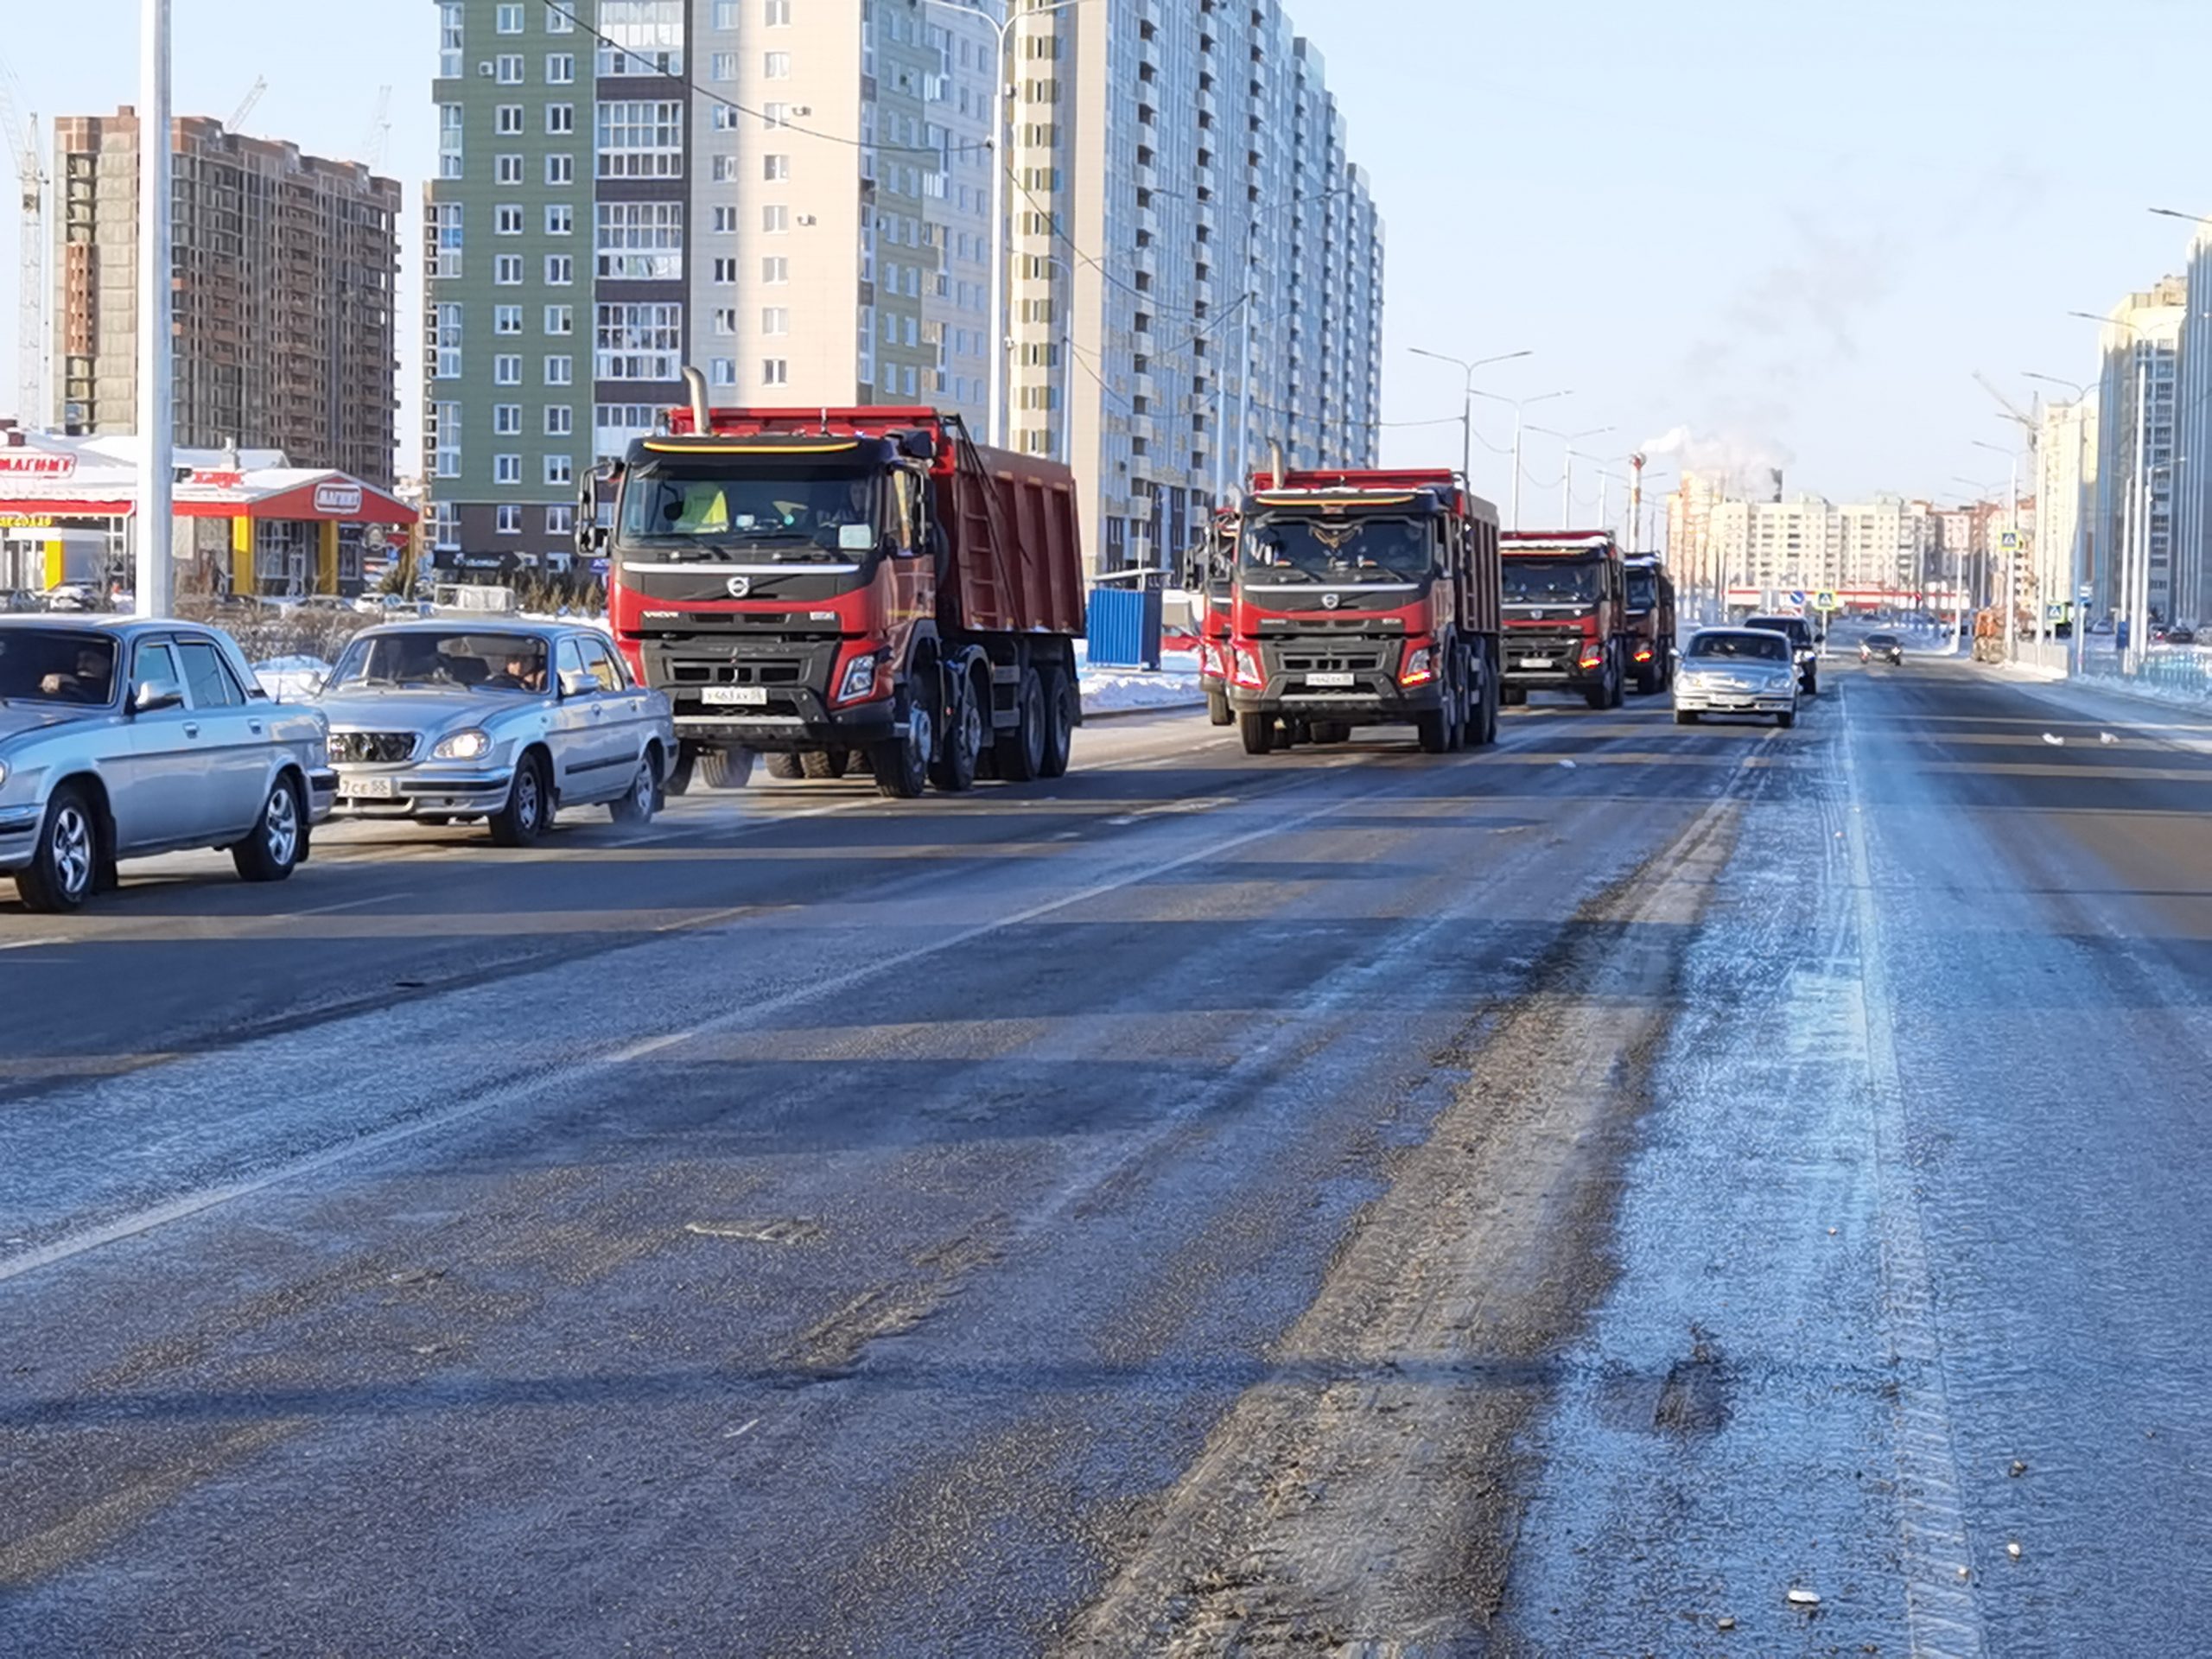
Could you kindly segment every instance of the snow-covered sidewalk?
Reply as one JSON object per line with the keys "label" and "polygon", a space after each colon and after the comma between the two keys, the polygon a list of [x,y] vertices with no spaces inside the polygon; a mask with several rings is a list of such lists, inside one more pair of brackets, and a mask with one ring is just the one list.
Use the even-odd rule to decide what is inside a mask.
{"label": "snow-covered sidewalk", "polygon": [[1086,645],[1079,641],[1077,648],[1083,707],[1088,716],[1200,706],[1205,699],[1194,652],[1166,653],[1160,671],[1093,666],[1089,663]]}

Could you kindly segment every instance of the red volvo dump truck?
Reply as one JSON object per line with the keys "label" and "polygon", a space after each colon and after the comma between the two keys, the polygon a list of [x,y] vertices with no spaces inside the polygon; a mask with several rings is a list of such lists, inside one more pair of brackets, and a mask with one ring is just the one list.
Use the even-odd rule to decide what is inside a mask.
{"label": "red volvo dump truck", "polygon": [[1532,689],[1554,689],[1580,692],[1593,709],[1621,707],[1636,648],[1627,614],[1627,575],[1621,549],[1610,532],[1507,531],[1503,539],[1504,560],[1505,701],[1522,704]]}
{"label": "red volvo dump truck", "polygon": [[1675,672],[1674,655],[1677,630],[1675,587],[1660,556],[1654,554],[1633,556],[1625,561],[1627,620],[1632,638],[1629,666],[1640,694],[1649,695],[1671,687]]}
{"label": "red volvo dump truck", "polygon": [[1231,662],[1231,602],[1240,517],[1234,508],[1220,508],[1212,514],[1187,553],[1184,579],[1198,638],[1201,682],[1205,694],[1210,721],[1217,727],[1233,722],[1227,690]]}
{"label": "red volvo dump truck", "polygon": [[982,774],[1016,782],[1063,774],[1080,714],[1076,644],[1086,624],[1074,476],[1060,464],[976,445],[957,416],[922,407],[710,410],[702,378],[690,370],[691,405],[669,411],[663,431],[634,442],[622,461],[586,481],[579,518],[579,542],[606,562],[610,621],[617,645],[638,678],[671,696],[682,748],[674,785],[741,786],[760,754],[781,775],[831,777],[862,763],[887,797],[969,789]]}
{"label": "red volvo dump truck", "polygon": [[1500,580],[1497,510],[1470,493],[1459,474],[1446,470],[1281,471],[1257,480],[1243,504],[1232,582],[1228,697],[1247,753],[1262,753],[1300,741],[1343,742],[1358,725],[1413,724],[1422,750],[1436,753],[1495,741],[1499,703]]}

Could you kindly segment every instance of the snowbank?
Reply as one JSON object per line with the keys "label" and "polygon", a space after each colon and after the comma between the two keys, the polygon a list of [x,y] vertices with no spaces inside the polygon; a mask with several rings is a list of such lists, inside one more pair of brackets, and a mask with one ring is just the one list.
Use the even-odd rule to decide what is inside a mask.
{"label": "snowbank", "polygon": [[251,664],[261,689],[273,700],[280,702],[308,701],[314,697],[321,683],[333,673],[333,664],[312,656],[287,656]]}
{"label": "snowbank", "polygon": [[1160,671],[1090,665],[1086,641],[1077,641],[1077,652],[1083,706],[1087,715],[1099,715],[1143,709],[1192,707],[1202,704],[1205,699],[1195,652],[1164,652]]}

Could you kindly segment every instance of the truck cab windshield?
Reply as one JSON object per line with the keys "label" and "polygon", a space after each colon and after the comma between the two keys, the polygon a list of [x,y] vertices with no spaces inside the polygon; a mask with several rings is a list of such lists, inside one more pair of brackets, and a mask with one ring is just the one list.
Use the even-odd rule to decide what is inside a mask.
{"label": "truck cab windshield", "polygon": [[1342,583],[1367,582],[1420,582],[1429,576],[1429,527],[1412,518],[1323,521],[1276,520],[1249,527],[1242,539],[1240,566],[1248,575],[1261,575],[1271,579]]}
{"label": "truck cab windshield", "polygon": [[1510,605],[1559,605],[1594,603],[1599,596],[1600,567],[1595,561],[1509,557],[1503,563],[1503,601]]}
{"label": "truck cab windshield", "polygon": [[876,550],[880,521],[879,476],[874,474],[791,473],[754,474],[645,467],[633,471],[624,486],[618,535],[623,543],[651,548],[657,557],[706,559],[735,551],[796,563],[850,562]]}
{"label": "truck cab windshield", "polygon": [[1626,590],[1627,605],[1631,610],[1643,611],[1653,608],[1657,601],[1657,585],[1656,578],[1650,573],[1631,571],[1627,577]]}

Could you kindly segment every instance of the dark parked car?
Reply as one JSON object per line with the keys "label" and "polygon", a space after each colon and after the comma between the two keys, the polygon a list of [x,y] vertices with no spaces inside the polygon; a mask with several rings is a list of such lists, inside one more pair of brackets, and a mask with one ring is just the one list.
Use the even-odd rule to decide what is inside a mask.
{"label": "dark parked car", "polygon": [[1743,628],[1781,632],[1788,636],[1792,642],[1801,690],[1808,696],[1817,696],[1818,647],[1826,635],[1815,632],[1810,620],[1801,615],[1765,614],[1751,616],[1739,626]]}

